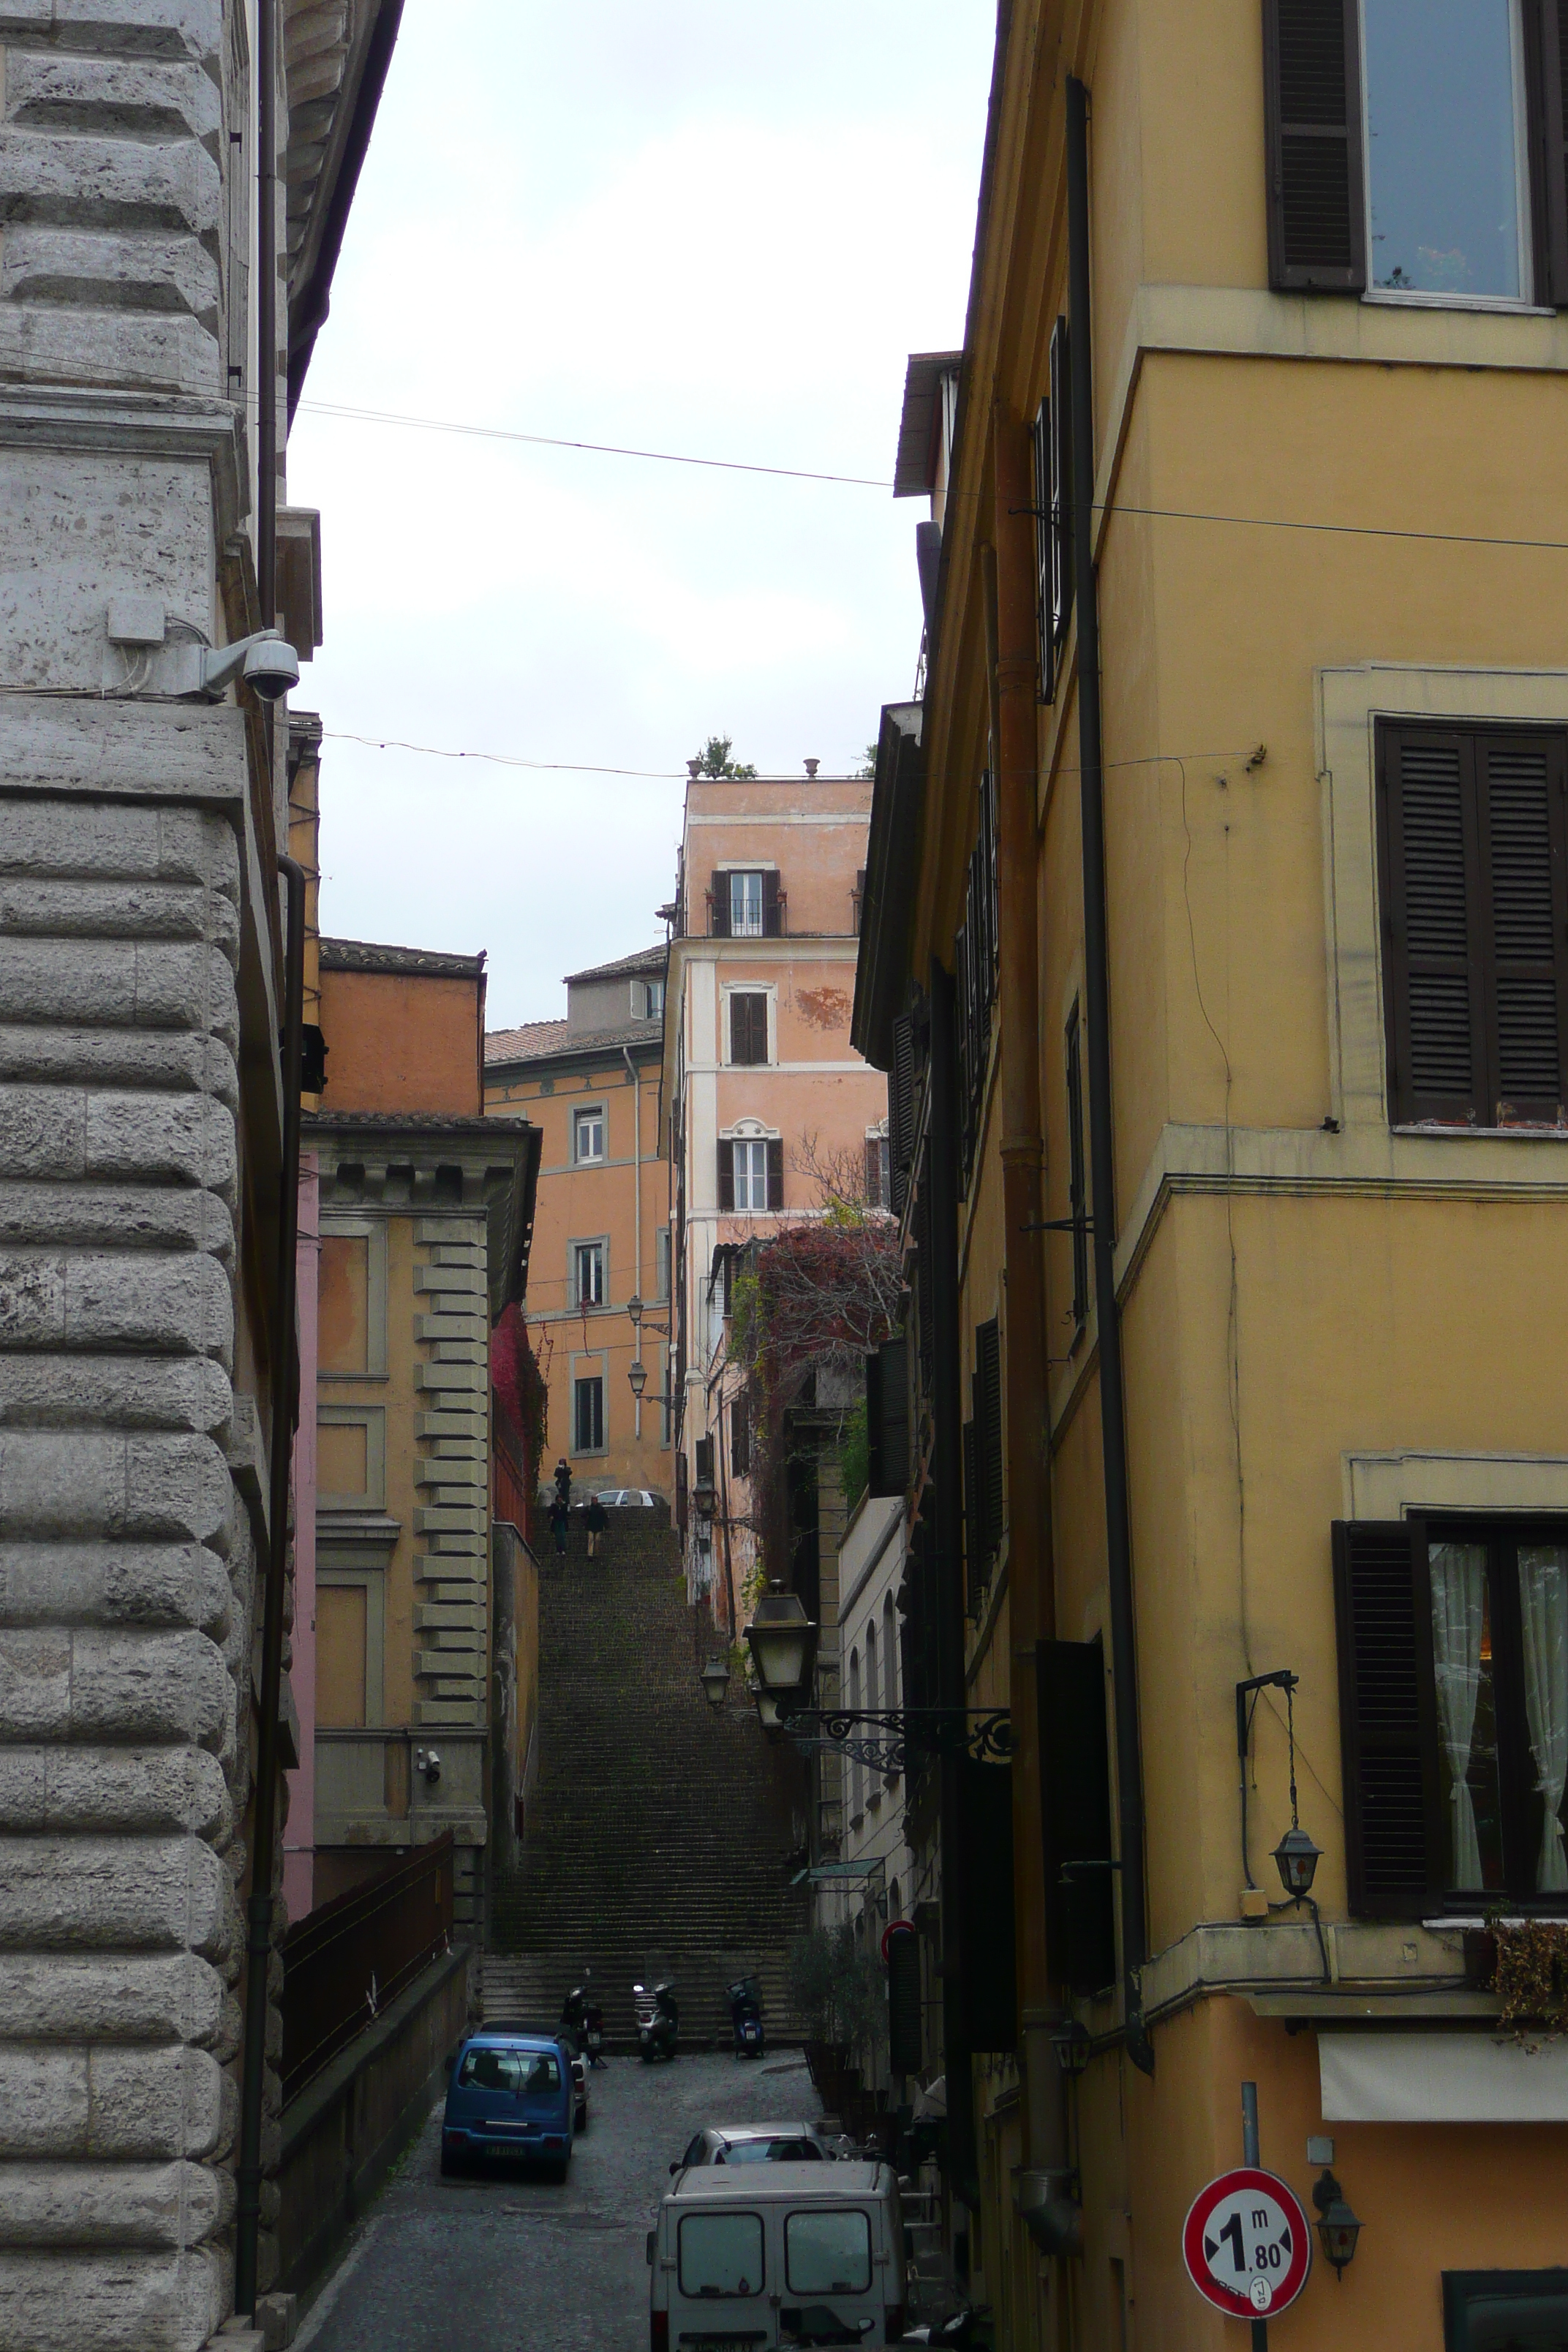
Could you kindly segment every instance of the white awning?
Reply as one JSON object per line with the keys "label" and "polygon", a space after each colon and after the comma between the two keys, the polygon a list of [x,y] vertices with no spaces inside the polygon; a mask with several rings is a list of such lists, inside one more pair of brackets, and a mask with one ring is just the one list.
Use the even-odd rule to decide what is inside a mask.
{"label": "white awning", "polygon": [[1421,2123],[1568,2122],[1568,2040],[1523,2046],[1492,2032],[1319,2032],[1321,2116],[1325,2122]]}

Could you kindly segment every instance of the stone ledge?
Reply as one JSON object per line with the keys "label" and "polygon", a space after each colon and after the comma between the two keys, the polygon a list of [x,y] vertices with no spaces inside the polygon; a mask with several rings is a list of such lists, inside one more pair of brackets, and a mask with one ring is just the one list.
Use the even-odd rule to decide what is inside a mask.
{"label": "stone ledge", "polygon": [[0,704],[0,796],[15,793],[98,793],[158,800],[195,801],[242,817],[248,788],[244,716],[237,707],[103,700],[95,696],[78,701],[26,693],[6,696]]}

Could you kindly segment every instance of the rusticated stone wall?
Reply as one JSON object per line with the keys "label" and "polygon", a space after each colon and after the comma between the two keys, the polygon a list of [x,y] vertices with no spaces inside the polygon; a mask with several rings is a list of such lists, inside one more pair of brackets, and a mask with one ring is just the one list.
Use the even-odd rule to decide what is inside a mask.
{"label": "rusticated stone wall", "polygon": [[[250,1400],[235,1392],[241,860],[244,750],[236,712],[203,713],[216,763],[234,778],[230,807],[7,790],[5,718],[26,721],[26,698],[0,710],[0,2345],[14,2352],[69,2347],[198,2347],[228,2308],[237,2078],[242,1822],[249,1793],[251,1632],[264,1469]],[[148,762],[169,788],[149,712]]]}

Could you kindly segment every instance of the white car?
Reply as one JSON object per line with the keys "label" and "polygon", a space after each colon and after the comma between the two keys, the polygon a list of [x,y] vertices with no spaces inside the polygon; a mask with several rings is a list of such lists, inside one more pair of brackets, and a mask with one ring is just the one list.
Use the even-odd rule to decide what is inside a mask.
{"label": "white car", "polygon": [[593,1499],[606,1508],[657,1508],[658,1499],[647,1490],[619,1489],[601,1491]]}

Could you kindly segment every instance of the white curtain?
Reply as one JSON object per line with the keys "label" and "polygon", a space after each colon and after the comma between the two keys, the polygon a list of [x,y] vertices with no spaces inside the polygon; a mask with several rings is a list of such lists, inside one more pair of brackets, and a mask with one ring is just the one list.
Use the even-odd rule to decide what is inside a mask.
{"label": "white curtain", "polygon": [[1568,1547],[1520,1547],[1519,1566],[1528,1727],[1545,1814],[1535,1889],[1541,1894],[1568,1890],[1568,1864],[1561,1812],[1568,1772]]}
{"label": "white curtain", "polygon": [[1429,1551],[1435,1671],[1440,1733],[1451,1777],[1452,1837],[1451,1888],[1458,1890],[1479,1889],[1483,1882],[1474,1804],[1467,1780],[1479,1695],[1485,1604],[1486,1549],[1479,1545],[1434,1543]]}

